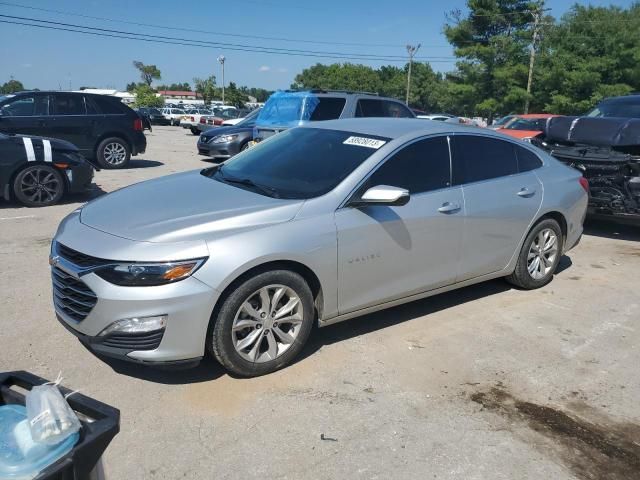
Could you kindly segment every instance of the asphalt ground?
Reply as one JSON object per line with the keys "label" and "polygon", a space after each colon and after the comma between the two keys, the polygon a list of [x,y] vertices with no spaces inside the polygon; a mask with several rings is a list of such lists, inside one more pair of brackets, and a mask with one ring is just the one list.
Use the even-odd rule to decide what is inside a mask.
{"label": "asphalt ground", "polygon": [[26,370],[53,380],[62,371],[63,384],[121,409],[121,430],[104,457],[108,479],[229,479],[242,478],[307,479],[375,478],[516,479],[640,479],[640,242],[640,228],[601,223],[589,225],[580,245],[563,258],[554,282],[537,291],[518,291],[499,279],[316,330],[298,362],[281,372],[249,380],[231,378],[211,359],[193,370],[168,372],[116,362],[107,364],[92,355],[56,321],[52,306],[48,257],[50,241],[61,218],[91,198],[146,179],[208,165],[196,154],[196,137],[178,127],[156,127],[148,136],[148,149],[125,170],[97,172],[93,192],[74,196],[53,208],[29,209],[5,202],[0,207],[0,370]]}

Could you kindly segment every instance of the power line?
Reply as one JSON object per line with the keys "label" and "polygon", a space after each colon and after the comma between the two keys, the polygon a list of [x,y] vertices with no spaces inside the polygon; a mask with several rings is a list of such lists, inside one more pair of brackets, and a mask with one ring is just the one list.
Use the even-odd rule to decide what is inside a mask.
{"label": "power line", "polygon": [[[9,20],[0,20],[0,23],[19,25],[58,31],[64,31],[102,37],[117,38],[122,39],[142,41],[152,43],[187,46],[206,48],[211,48],[214,46],[200,43],[195,43],[187,41],[164,40],[155,38],[144,38],[137,36],[127,36],[130,35],[140,35],[127,32],[123,34],[81,30],[56,26],[36,24]],[[303,53],[280,51],[274,51],[264,47],[243,48],[230,46],[223,46],[226,50],[273,54],[278,55],[299,56],[319,58],[328,58],[348,60],[357,60],[380,61],[395,63],[404,63],[407,61],[402,58],[395,58],[381,56],[379,57],[364,58],[360,57]],[[432,63],[450,63],[456,57],[451,57],[451,60],[445,60],[443,56],[442,59],[428,59]],[[79,27],[87,29],[92,27]]]}
{"label": "power line", "polygon": [[[58,14],[96,20],[120,23],[125,24],[178,31],[215,35],[266,40],[301,43],[349,46],[382,47],[387,48],[403,48],[402,44],[391,44],[343,42],[288,38],[234,33],[229,32],[211,31],[155,24],[136,22],[106,17],[93,16],[66,11],[24,5],[8,2],[0,1],[0,5]],[[444,45],[439,47],[445,47]]]}
{"label": "power line", "polygon": [[[239,44],[223,42],[217,42],[156,35],[94,27],[89,27],[82,25],[44,20],[34,18],[5,15],[0,14],[0,17],[23,21],[35,22],[58,26],[74,28],[75,29],[95,30],[114,34],[182,42],[186,42],[194,44],[204,44],[204,46],[211,46],[223,48],[228,48],[233,47],[245,49],[258,49],[258,52],[299,54],[320,56],[328,58],[341,58],[367,60],[374,60],[380,58],[398,60],[403,60],[404,56],[394,55],[381,55],[338,52],[317,51],[313,50],[292,49],[276,47],[264,47],[252,45]],[[444,60],[452,59],[454,57],[446,56],[441,57],[428,57],[433,59]]]}

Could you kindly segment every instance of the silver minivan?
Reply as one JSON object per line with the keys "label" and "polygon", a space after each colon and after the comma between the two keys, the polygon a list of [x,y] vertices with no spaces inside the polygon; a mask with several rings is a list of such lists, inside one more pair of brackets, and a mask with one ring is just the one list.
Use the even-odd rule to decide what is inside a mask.
{"label": "silver minivan", "polygon": [[54,305],[59,321],[95,353],[148,364],[194,364],[209,352],[230,371],[243,377],[265,374],[289,364],[301,351],[315,323],[321,326],[501,276],[522,289],[540,288],[551,280],[562,254],[579,243],[589,189],[579,172],[563,165],[534,146],[482,129],[414,119],[365,118],[319,122],[281,132],[220,166],[172,175],[127,187],[92,201],[63,220],[52,243],[51,258]]}

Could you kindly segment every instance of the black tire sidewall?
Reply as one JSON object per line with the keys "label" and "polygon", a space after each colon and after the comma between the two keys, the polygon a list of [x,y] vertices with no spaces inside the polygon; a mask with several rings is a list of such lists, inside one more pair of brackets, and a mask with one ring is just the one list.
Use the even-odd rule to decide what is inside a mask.
{"label": "black tire sidewall", "polygon": [[[246,377],[253,377],[273,372],[286,366],[298,355],[304,346],[311,332],[315,318],[315,311],[312,293],[302,276],[289,270],[275,270],[265,272],[248,279],[236,287],[224,300],[219,310],[216,318],[212,319],[214,323],[211,336],[208,341],[216,358],[226,369],[239,376]],[[235,316],[242,303],[253,293],[266,285],[281,284],[292,288],[300,298],[304,311],[304,316],[301,330],[292,346],[282,355],[274,360],[263,363],[251,363],[240,356],[236,351],[233,343],[231,330]]]}
{"label": "black tire sidewall", "polygon": [[[64,194],[66,186],[64,176],[52,166],[38,164],[40,165],[30,165],[21,170],[15,177],[13,184],[13,194],[16,200],[27,207],[33,208],[49,206],[58,203]],[[26,173],[37,168],[38,169],[44,169],[49,171],[58,177],[58,180],[61,187],[59,191],[56,194],[53,200],[43,203],[36,203],[29,200],[22,192],[20,188],[20,184],[22,179]]]}
{"label": "black tire sidewall", "polygon": [[[540,222],[533,227],[527,236],[521,249],[515,271],[511,277],[513,283],[522,288],[529,289],[539,288],[547,284],[552,280],[562,256],[563,246],[563,238],[562,231],[557,221],[548,218]],[[538,233],[547,228],[551,229],[556,233],[558,240],[558,252],[552,268],[545,278],[537,280],[532,278],[527,269],[527,258],[531,244]]]}
{"label": "black tire sidewall", "polygon": [[[130,161],[131,153],[130,149],[126,141],[119,137],[110,137],[106,138],[100,142],[96,150],[97,158],[98,162],[103,168],[108,169],[119,169],[127,167]],[[104,150],[106,146],[111,143],[119,143],[125,148],[126,154],[125,161],[118,165],[113,165],[107,162],[104,157]]]}

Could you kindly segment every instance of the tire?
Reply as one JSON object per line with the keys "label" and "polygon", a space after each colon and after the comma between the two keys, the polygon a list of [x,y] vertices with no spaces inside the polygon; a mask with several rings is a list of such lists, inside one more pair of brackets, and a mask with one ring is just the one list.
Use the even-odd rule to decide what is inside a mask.
{"label": "tire", "polygon": [[125,168],[129,163],[131,155],[129,146],[126,141],[118,137],[110,137],[101,141],[96,150],[98,163],[105,169],[114,169]]}
{"label": "tire", "polygon": [[[276,371],[291,363],[304,346],[312,329],[315,313],[312,293],[304,279],[297,273],[286,270],[275,270],[265,272],[252,277],[243,282],[224,299],[216,318],[212,318],[213,326],[208,342],[214,356],[227,370],[241,377],[255,377]],[[292,322],[277,321],[279,317],[293,320]],[[271,302],[277,298],[275,308],[271,309]],[[273,312],[281,312],[280,316],[273,317]],[[265,300],[270,304],[265,306]],[[263,298],[264,291],[267,298]]]}
{"label": "tire", "polygon": [[190,127],[190,130],[193,135],[198,135],[200,134],[199,130],[195,127]]}
{"label": "tire", "polygon": [[241,147],[240,150],[241,152],[246,150],[249,149],[249,141],[245,142]]}
{"label": "tire", "polygon": [[60,172],[51,166],[38,164],[27,167],[18,173],[13,182],[13,193],[15,197],[19,202],[28,207],[41,207],[53,205],[59,202],[63,195],[65,190],[64,178]]}
{"label": "tire", "polygon": [[[549,283],[552,279],[562,255],[563,243],[562,231],[557,221],[550,219],[545,219],[534,226],[527,236],[520,251],[514,272],[505,278],[508,282],[520,288],[529,290],[539,288]],[[542,244],[541,251],[538,244]]]}

